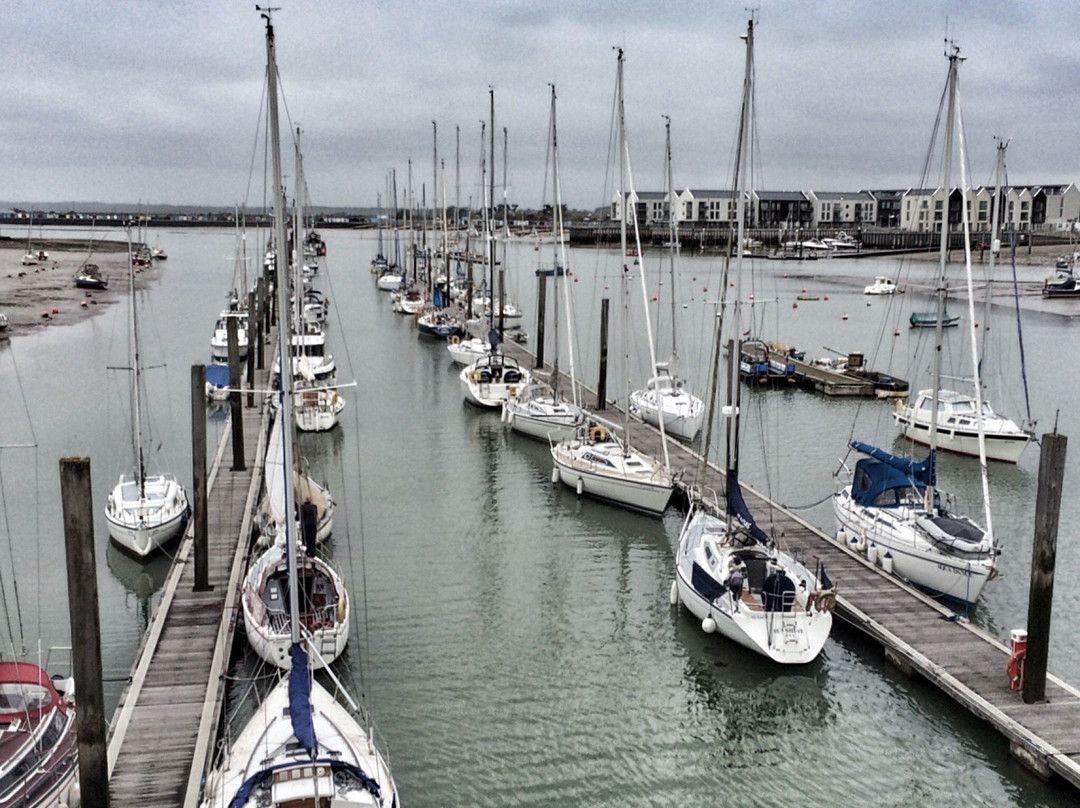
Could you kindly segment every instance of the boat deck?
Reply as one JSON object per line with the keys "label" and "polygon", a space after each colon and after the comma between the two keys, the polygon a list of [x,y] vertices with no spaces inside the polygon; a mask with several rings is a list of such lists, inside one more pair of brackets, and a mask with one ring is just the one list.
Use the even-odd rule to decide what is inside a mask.
{"label": "boat deck", "polygon": [[[111,805],[172,808],[196,805],[204,769],[211,752],[210,741],[215,736],[223,695],[223,672],[227,664],[243,560],[248,546],[239,537],[250,535],[250,522],[261,479],[269,407],[264,405],[243,409],[245,471],[230,471],[231,429],[224,429],[208,478],[209,591],[194,591],[193,524],[189,526],[178,549],[158,607],[137,655],[130,678],[112,720],[108,748]],[[267,371],[257,371],[256,389],[268,389]]]}
{"label": "boat deck", "polygon": [[[758,523],[811,568],[818,558],[839,588],[834,612],[841,621],[881,644],[886,658],[908,676],[917,675],[932,684],[965,709],[990,724],[1008,743],[1010,753],[1035,773],[1046,779],[1057,778],[1080,789],[1080,690],[1052,675],[1047,676],[1045,703],[1025,705],[1019,692],[1010,689],[1006,666],[1010,650],[1005,644],[923,593],[888,574],[861,555],[743,483],[745,501]],[[685,497],[691,487],[723,492],[725,474],[683,443],[669,439],[668,450],[673,470],[681,471],[677,485]],[[660,431],[639,422],[633,432],[634,447],[657,457],[662,454]],[[536,362],[523,346],[507,340],[501,347],[529,368]],[[579,384],[583,402],[595,403],[596,393]],[[621,417],[613,409],[604,416],[614,421]]]}

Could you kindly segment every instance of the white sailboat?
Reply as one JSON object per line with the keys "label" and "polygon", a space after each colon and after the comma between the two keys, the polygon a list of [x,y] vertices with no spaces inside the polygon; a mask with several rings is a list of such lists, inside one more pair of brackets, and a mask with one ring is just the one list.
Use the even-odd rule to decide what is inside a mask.
{"label": "white sailboat", "polygon": [[[346,709],[326,689],[313,680],[308,653],[319,654],[301,620],[299,603],[301,585],[296,563],[288,563],[287,593],[290,634],[290,672],[266,695],[237,737],[228,745],[206,781],[200,805],[204,808],[287,808],[302,806],[398,806],[398,796],[388,765],[376,747],[371,729],[366,729],[352,712]],[[284,240],[283,200],[276,96],[277,92],[273,31],[268,10],[262,11],[267,23],[268,85],[275,184],[275,222],[280,244]],[[296,522],[287,521],[287,537],[283,545],[292,548],[296,543]],[[285,379],[282,394],[282,410],[289,411],[289,379]],[[282,312],[288,309],[287,283],[278,292]],[[292,443],[288,440],[283,445],[286,469],[291,467]],[[286,513],[293,513],[292,485],[286,485]],[[290,344],[283,333],[278,348],[285,354]],[[292,561],[297,555],[291,551],[284,555]]]}
{"label": "white sailboat", "polygon": [[[736,287],[726,354],[727,399],[724,411],[727,421],[725,452],[725,503],[722,517],[710,514],[700,497],[691,496],[693,505],[682,527],[676,558],[676,578],[671,587],[671,604],[683,603],[701,622],[705,633],[718,632],[735,642],[782,664],[810,663],[817,657],[830,633],[836,591],[821,566],[813,572],[784,550],[755,522],[744,501],[738,478],[739,407],[741,396],[737,346],[741,332],[739,295]],[[753,77],[753,42],[754,20],[750,19],[746,36],[746,69],[735,172],[735,198],[737,202],[737,245],[745,238],[745,179],[747,174]],[[727,298],[730,253],[725,258],[721,313]],[[743,250],[738,250],[735,287],[742,275]],[[717,348],[723,320],[717,317]],[[709,456],[707,433],[705,455]],[[713,511],[721,511],[717,501]],[[713,361],[721,360],[717,351]]]}
{"label": "white sailboat", "polygon": [[[647,455],[632,446],[629,415],[624,413],[621,437],[600,424],[581,428],[573,438],[560,441],[551,440],[551,452],[554,464],[552,477],[554,484],[560,482],[576,490],[579,496],[584,494],[632,509],[655,515],[662,514],[674,490],[674,480],[669,468],[666,443],[661,422],[661,440],[664,456],[662,460]],[[619,155],[620,196],[625,201],[629,160],[623,103],[623,51],[618,49],[617,76],[617,116]],[[626,277],[629,270],[625,265],[620,277],[624,305],[622,330],[624,343],[629,345],[629,294]],[[627,218],[624,204],[620,231],[621,259],[625,263],[627,254]],[[640,255],[640,248],[635,218],[635,247]],[[627,392],[629,396],[629,367],[625,367]],[[648,322],[648,310],[646,306],[646,331],[651,332]]]}
{"label": "white sailboat", "polygon": [[[936,457],[941,433],[949,427],[931,417],[927,439],[930,449],[923,460],[895,455],[865,443],[852,441],[850,447],[868,456],[856,461],[852,482],[834,495],[833,508],[844,542],[850,537],[873,558],[880,559],[886,568],[915,585],[968,605],[977,602],[986,582],[995,574],[995,563],[999,550],[994,540],[990,515],[981,394],[976,343],[972,332],[975,430],[982,475],[985,530],[968,517],[953,513],[949,498],[936,488]],[[957,97],[959,49],[950,42],[947,92],[942,102],[947,104],[944,163],[944,187],[949,190],[954,135],[958,132],[962,189],[967,189],[965,149]],[[926,400],[940,402],[942,336],[949,227],[949,193],[943,204],[939,266],[937,320],[932,387]],[[974,323],[974,298],[971,272],[970,223],[966,204],[961,213],[968,284],[969,323]]]}
{"label": "white sailboat", "polygon": [[[683,379],[677,375],[678,359],[676,332],[676,314],[677,310],[675,260],[679,252],[677,210],[673,196],[670,120],[666,115],[666,192],[672,202],[669,206],[669,258],[671,306],[671,361],[658,364],[653,357],[653,376],[649,379],[645,388],[633,391],[630,395],[630,411],[652,425],[659,426],[662,420],[665,432],[685,440],[693,440],[701,429],[705,413],[704,402],[688,390]],[[644,284],[644,270],[641,275]]]}
{"label": "white sailboat", "polygon": [[[578,390],[575,377],[572,323],[570,312],[568,284],[559,280],[568,265],[565,241],[562,237],[564,229],[558,150],[556,111],[556,88],[551,84],[550,128],[552,181],[554,200],[553,212],[554,245],[552,274],[554,287],[553,348],[552,369],[548,383],[535,379],[517,391],[517,395],[504,401],[502,419],[516,432],[537,439],[561,442],[572,438],[586,424],[587,412],[578,404]],[[570,386],[569,398],[562,393],[560,367],[560,303],[565,303]],[[560,302],[560,286],[563,298]]]}
{"label": "white sailboat", "polygon": [[110,536],[123,549],[139,557],[144,557],[180,534],[191,514],[185,489],[172,474],[147,474],[144,452],[144,421],[147,415],[143,407],[137,305],[129,233],[129,330],[131,386],[131,434],[133,469],[132,474],[122,474],[108,497],[105,514]]}
{"label": "white sailboat", "polygon": [[[934,407],[933,390],[920,390],[913,404],[898,404],[893,415],[904,437],[916,443],[930,445],[931,422],[936,420],[938,432],[938,448],[955,453],[978,457],[980,452],[980,440],[984,446],[987,459],[1016,463],[1027,446],[1035,437],[1032,425],[1019,426],[1010,418],[994,412],[987,401],[978,402],[974,395],[954,390],[939,390]],[[987,276],[992,279],[996,254],[1000,246],[998,230],[1001,178],[1004,167],[1005,143],[999,143],[992,216],[991,248]],[[984,335],[989,331],[988,325],[983,331]]]}

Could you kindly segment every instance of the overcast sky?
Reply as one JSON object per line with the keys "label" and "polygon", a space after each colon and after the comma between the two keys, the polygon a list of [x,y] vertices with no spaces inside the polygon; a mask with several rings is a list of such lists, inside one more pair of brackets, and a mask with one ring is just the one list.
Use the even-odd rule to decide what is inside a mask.
{"label": "overcast sky", "polygon": [[[455,127],[460,127],[461,201],[478,197],[480,121],[488,118],[488,87],[495,89],[498,179],[502,177],[502,128],[508,129],[510,198],[524,206],[541,205],[550,96],[548,82],[556,83],[564,201],[578,209],[606,203],[605,171],[616,67],[615,44],[625,48],[625,102],[636,189],[663,189],[663,117],[671,116],[676,187],[729,188],[749,4],[744,0],[500,1],[496,0],[281,0],[274,17],[282,88],[291,120],[302,125],[305,174],[314,204],[373,206],[392,167],[403,190],[408,159],[414,160],[414,186],[433,183],[432,122],[437,121],[450,205],[455,197]],[[757,153],[755,187],[772,190],[890,188],[918,185],[947,71],[946,34],[962,48],[961,99],[974,184],[992,181],[995,136],[1009,137],[1009,180],[1018,183],[1080,182],[1080,3],[936,0],[760,0],[755,37]],[[0,199],[43,202],[92,201],[209,205],[262,204],[262,148],[256,146],[265,68],[264,28],[251,0],[131,2],[7,1],[0,38]]]}

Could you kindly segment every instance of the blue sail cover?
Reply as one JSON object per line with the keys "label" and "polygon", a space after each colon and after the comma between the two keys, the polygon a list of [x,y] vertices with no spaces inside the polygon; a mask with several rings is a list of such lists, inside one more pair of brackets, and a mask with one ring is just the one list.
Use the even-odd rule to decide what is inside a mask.
{"label": "blue sail cover", "polygon": [[726,476],[726,500],[728,513],[737,518],[749,531],[752,537],[760,543],[765,544],[769,543],[769,536],[756,524],[745,503],[737,477],[736,473],[729,470]]}
{"label": "blue sail cover", "polygon": [[934,453],[921,461],[894,455],[872,446],[853,441],[850,446],[870,456],[856,462],[851,491],[852,500],[857,504],[866,507],[897,507],[905,501],[903,494],[913,488],[921,492],[934,482]]}
{"label": "blue sail cover", "polygon": [[213,386],[223,388],[228,387],[229,383],[229,369],[228,365],[222,364],[213,364],[205,366],[205,381]]}
{"label": "blue sail cover", "polygon": [[300,644],[294,643],[291,648],[291,668],[289,676],[289,711],[294,735],[299,743],[310,753],[314,754],[316,746],[310,706],[310,678],[307,655]]}
{"label": "blue sail cover", "polygon": [[936,465],[935,452],[931,451],[923,460],[917,461],[913,458],[894,455],[872,445],[852,440],[849,445],[856,450],[884,463],[911,478],[909,485],[914,485],[921,488],[928,486],[936,485]]}
{"label": "blue sail cover", "polygon": [[433,303],[436,309],[442,309],[443,305],[442,296],[438,287],[436,286],[433,291]]}

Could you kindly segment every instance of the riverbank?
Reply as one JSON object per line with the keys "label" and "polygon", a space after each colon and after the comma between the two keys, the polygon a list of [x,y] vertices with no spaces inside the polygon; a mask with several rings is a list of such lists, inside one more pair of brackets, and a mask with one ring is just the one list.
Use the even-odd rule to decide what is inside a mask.
{"label": "riverbank", "polygon": [[[115,303],[127,286],[127,245],[114,242],[95,244],[92,262],[99,266],[103,275],[110,279],[109,288],[101,291],[84,290],[75,286],[74,276],[87,260],[87,246],[84,240],[48,239],[35,243],[34,249],[47,251],[48,259],[35,265],[25,266],[20,262],[27,249],[24,243],[0,242],[0,311],[8,317],[9,326],[4,335],[13,336],[56,325],[72,324],[95,314],[101,307]],[[151,268],[148,272],[152,275],[158,270]]]}

